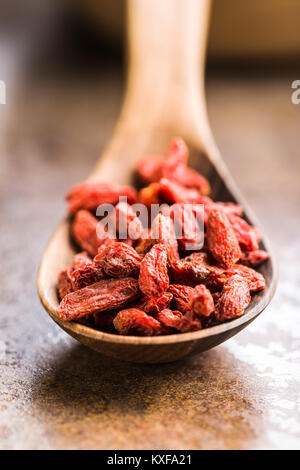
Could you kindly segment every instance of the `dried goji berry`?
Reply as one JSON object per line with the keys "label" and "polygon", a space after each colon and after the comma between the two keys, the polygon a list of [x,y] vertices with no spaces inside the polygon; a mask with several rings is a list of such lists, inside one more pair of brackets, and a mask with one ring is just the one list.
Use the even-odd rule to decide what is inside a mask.
{"label": "dried goji berry", "polygon": [[203,316],[208,317],[213,313],[214,309],[214,301],[212,296],[210,292],[205,285],[199,283],[193,290],[191,302],[193,312],[199,316]]}
{"label": "dried goji berry", "polygon": [[180,331],[185,332],[196,331],[201,330],[203,326],[202,321],[198,316],[197,317],[193,311],[194,310],[188,310],[184,315],[182,319],[181,324]]}
{"label": "dried goji berry", "polygon": [[270,258],[270,254],[263,250],[254,250],[256,251],[247,252],[243,252],[240,261],[240,263],[247,265],[245,266],[250,266],[255,267],[259,265],[265,261],[266,260]]}
{"label": "dried goji berry", "polygon": [[203,245],[204,235],[203,231],[202,231],[197,218],[196,213],[192,204],[180,204],[178,203],[171,206],[170,215],[174,223],[174,228],[179,247],[183,250],[192,250],[201,249]]}
{"label": "dried goji berry", "polygon": [[171,304],[173,297],[173,296],[170,292],[166,292],[160,297],[155,297],[145,296],[140,299],[137,303],[135,303],[134,307],[142,310],[149,314],[154,315],[161,311],[162,310],[169,307]]}
{"label": "dried goji berry", "polygon": [[96,265],[101,267],[108,276],[119,278],[122,277],[134,276],[134,275],[138,274],[140,268],[141,258],[135,250],[135,249],[122,242],[112,242],[93,259]]}
{"label": "dried goji berry", "polygon": [[173,222],[170,217],[159,213],[152,222],[151,238],[159,243],[164,245],[167,251],[168,260],[170,264],[174,263],[179,259],[178,248],[178,243],[177,241]]}
{"label": "dried goji berry", "polygon": [[201,329],[202,325],[200,319],[194,315],[192,311],[190,310],[183,315],[178,311],[173,311],[169,309],[165,309],[157,315],[157,318],[164,326],[175,329],[182,332],[196,331]]}
{"label": "dried goji berry", "polygon": [[138,164],[137,171],[138,175],[140,179],[143,183],[148,184],[159,181],[161,177],[161,169],[163,161],[163,156],[154,156],[150,155],[152,156],[147,156],[141,159]]}
{"label": "dried goji berry", "polygon": [[165,327],[172,328],[181,331],[181,330],[183,315],[180,311],[173,311],[167,308],[164,309],[158,313],[157,318]]}
{"label": "dried goji berry", "polygon": [[143,229],[141,222],[132,208],[128,203],[122,201],[117,204],[115,208],[116,212],[116,226],[118,233],[119,239],[127,239],[136,240],[140,238],[142,233]]}
{"label": "dried goji berry", "polygon": [[188,188],[194,188],[199,190],[201,194],[208,194],[210,191],[210,187],[208,182],[204,176],[199,174],[198,172],[186,166],[188,155],[188,149],[184,141],[180,138],[176,138],[172,140],[167,151],[167,156],[162,165],[161,172],[161,177],[175,181]]}
{"label": "dried goji berry", "polygon": [[234,275],[228,279],[225,283],[223,288],[222,293],[216,305],[216,309],[215,310],[217,318],[221,321],[226,321],[238,317],[242,315],[249,304],[251,299],[248,281],[244,278],[238,275]]}
{"label": "dried goji berry", "polygon": [[112,310],[120,308],[135,300],[139,295],[138,283],[136,279],[129,277],[128,278],[118,279],[110,279],[102,280],[96,283],[66,295],[61,302],[57,310],[57,314],[60,319],[66,321],[76,320],[84,316],[107,310]]}
{"label": "dried goji berry", "polygon": [[176,171],[178,167],[182,165],[186,166],[189,151],[187,146],[184,141],[184,140],[179,137],[173,139],[170,143],[166,153],[166,157],[162,165],[162,175],[168,178],[172,178]]}
{"label": "dried goji berry", "polygon": [[146,295],[153,297],[160,297],[168,288],[169,284],[169,280],[167,266],[167,254],[166,247],[161,244],[155,244],[151,249],[145,256],[142,260],[140,265],[139,284],[140,290]]}
{"label": "dried goji berry", "polygon": [[238,204],[231,202],[216,202],[215,204],[215,208],[222,210],[227,216],[231,215],[240,216],[243,214],[243,210],[241,206]]}
{"label": "dried goji berry", "polygon": [[171,265],[171,270],[173,278],[176,282],[182,284],[192,286],[196,283],[204,282],[210,275],[210,270],[205,262],[207,255],[203,253],[196,252],[176,262]]}
{"label": "dried goji berry", "polygon": [[84,250],[88,252],[91,256],[95,256],[98,252],[98,248],[101,242],[99,240],[97,236],[96,230],[97,226],[97,220],[91,213],[86,210],[81,210],[76,213],[72,226],[72,233],[75,240],[80,247]]}
{"label": "dried goji berry", "polygon": [[239,264],[237,264],[228,269],[224,272],[226,279],[234,275],[238,275],[244,278],[248,281],[250,291],[253,292],[263,290],[265,287],[265,281],[264,276],[260,273],[249,267]]}
{"label": "dried goji berry", "polygon": [[241,252],[237,238],[231,225],[226,215],[221,210],[213,209],[209,214],[207,224],[207,240],[209,249],[214,258],[220,263],[226,267],[229,267],[236,263],[241,257]]}
{"label": "dried goji berry", "polygon": [[84,251],[74,255],[73,260],[73,266],[75,270],[84,266],[88,264],[92,264],[92,260],[88,255],[86,251]]}
{"label": "dried goji berry", "polygon": [[153,204],[159,204],[160,202],[159,194],[160,192],[160,187],[159,183],[155,182],[150,184],[150,185],[146,187],[141,189],[139,193],[139,198],[140,202],[146,206],[146,207],[151,208],[152,203]]}
{"label": "dried goji berry", "polygon": [[102,204],[116,204],[121,196],[127,197],[129,205],[137,202],[137,193],[132,187],[94,181],[85,181],[73,187],[68,193],[66,197],[69,204],[69,213],[73,214],[80,209],[84,209],[92,211],[96,211],[97,207]]}
{"label": "dried goji berry", "polygon": [[61,271],[59,274],[58,279],[58,290],[60,299],[63,299],[65,296],[73,291],[72,277],[73,268],[69,266]]}
{"label": "dried goji berry", "polygon": [[257,229],[249,225],[246,221],[239,217],[235,215],[229,214],[228,218],[234,230],[235,234],[240,246],[243,251],[254,251],[258,250],[259,235],[258,234]]}
{"label": "dried goji berry", "polygon": [[162,332],[162,328],[160,322],[155,319],[141,310],[136,308],[130,308],[119,311],[113,322],[116,329],[120,334],[126,335],[131,334],[135,335],[152,336],[160,334]]}
{"label": "dried goji berry", "polygon": [[74,291],[95,283],[105,278],[106,277],[102,268],[98,266],[94,263],[90,263],[80,267],[73,271],[71,276],[73,289]]}
{"label": "dried goji berry", "polygon": [[160,200],[169,204],[180,203],[201,203],[201,196],[200,192],[196,189],[192,188],[187,188],[181,184],[176,181],[166,178],[162,178],[159,182],[160,187],[159,194]]}
{"label": "dried goji berry", "polygon": [[173,296],[176,306],[176,308],[182,312],[182,313],[186,313],[187,311],[191,310],[191,303],[193,292],[193,288],[189,286],[177,284],[173,284],[169,286],[169,292],[171,292]]}
{"label": "dried goji berry", "polygon": [[151,230],[149,229],[148,231],[144,231],[141,238],[138,242],[135,248],[138,254],[142,256],[144,256],[152,247],[156,242],[157,241],[153,239],[151,235]]}

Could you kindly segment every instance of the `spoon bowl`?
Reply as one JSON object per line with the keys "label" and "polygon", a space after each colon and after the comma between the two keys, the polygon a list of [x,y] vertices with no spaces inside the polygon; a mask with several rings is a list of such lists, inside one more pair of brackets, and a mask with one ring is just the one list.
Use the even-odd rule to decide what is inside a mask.
{"label": "spoon bowl", "polygon": [[[128,0],[129,48],[129,66],[127,90],[123,107],[115,133],[107,149],[89,178],[120,183],[132,183],[135,165],[140,157],[146,154],[162,154],[173,137],[179,135],[183,137],[190,150],[189,165],[206,176],[212,187],[211,197],[215,200],[236,202],[242,205],[246,220],[260,229],[258,222],[241,195],[223,162],[215,143],[208,123],[204,95],[204,65],[208,18],[210,2],[206,0],[150,0]],[[38,276],[38,290],[41,302],[52,319],[64,330],[83,344],[105,355],[127,361],[142,363],[154,363],[175,361],[189,354],[205,351],[227,340],[251,323],[267,306],[274,294],[277,280],[277,272],[274,259],[267,239],[264,235],[260,246],[272,255],[259,269],[266,279],[266,289],[255,294],[243,316],[229,322],[195,332],[153,337],[124,336],[103,332],[79,322],[67,322],[60,320],[56,314],[58,301],[56,284],[58,273],[67,265],[71,265],[74,251],[70,238],[70,222],[67,217],[56,229],[43,255]]]}

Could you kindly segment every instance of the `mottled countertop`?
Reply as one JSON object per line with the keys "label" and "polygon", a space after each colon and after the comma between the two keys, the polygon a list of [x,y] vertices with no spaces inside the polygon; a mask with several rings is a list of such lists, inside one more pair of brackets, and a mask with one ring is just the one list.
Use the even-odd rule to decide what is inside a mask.
{"label": "mottled countertop", "polygon": [[237,336],[209,352],[167,365],[133,365],[106,358],[82,346],[58,328],[44,312],[36,293],[36,278],[39,261],[53,229],[64,214],[63,196],[67,188],[87,175],[104,146],[112,130],[120,106],[122,82],[119,69],[113,67],[80,79],[40,77],[14,85],[14,93],[10,90],[8,104],[0,108],[1,273],[0,316],[0,448],[5,449],[199,449],[300,448],[300,170],[299,137],[300,107],[290,101],[292,76],[246,77],[208,76],[208,107],[213,128],[223,156],[244,194],[260,219],[273,244],[279,262],[280,280],[274,300],[261,316]]}

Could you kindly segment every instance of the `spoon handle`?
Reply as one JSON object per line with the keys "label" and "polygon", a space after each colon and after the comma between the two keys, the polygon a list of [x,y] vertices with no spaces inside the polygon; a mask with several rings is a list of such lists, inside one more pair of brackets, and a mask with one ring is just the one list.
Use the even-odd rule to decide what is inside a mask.
{"label": "spoon handle", "polygon": [[121,165],[123,174],[131,171],[137,158],[146,152],[161,152],[167,144],[169,139],[178,134],[199,145],[209,138],[209,128],[207,121],[204,86],[204,72],[210,0],[127,0],[128,47],[128,62],[127,87],[123,106],[113,139],[95,170],[92,176],[110,177],[112,160],[115,161],[115,181]]}

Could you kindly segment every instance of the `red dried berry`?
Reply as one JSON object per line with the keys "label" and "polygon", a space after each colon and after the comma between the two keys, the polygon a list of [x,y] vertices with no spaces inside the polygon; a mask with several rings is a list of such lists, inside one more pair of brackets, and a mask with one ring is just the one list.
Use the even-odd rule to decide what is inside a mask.
{"label": "red dried berry", "polygon": [[186,166],[188,155],[188,149],[184,141],[180,138],[174,138],[168,148],[166,160],[163,162],[161,170],[161,177],[175,181],[188,188],[194,188],[200,191],[201,194],[208,194],[210,191],[210,187],[208,182],[205,177],[201,175],[196,171]]}
{"label": "red dried berry", "polygon": [[161,169],[163,161],[163,157],[159,156],[146,156],[139,161],[137,169],[138,176],[143,183],[148,184],[159,181],[161,177]]}
{"label": "red dried berry", "polygon": [[139,255],[144,256],[152,247],[156,242],[157,241],[153,239],[151,235],[151,230],[148,231],[143,233],[141,238],[138,242],[135,248],[137,252]]}
{"label": "red dried berry", "polygon": [[178,283],[186,285],[191,286],[204,281],[209,278],[210,274],[210,270],[204,261],[207,255],[204,253],[195,252],[171,265],[171,270],[173,279]]}
{"label": "red dried berry", "polygon": [[63,299],[65,296],[73,291],[72,278],[73,267],[67,267],[60,272],[58,278],[58,290],[60,299]]}
{"label": "red dried berry", "polygon": [[231,225],[226,215],[220,210],[213,209],[209,214],[207,224],[207,241],[210,252],[217,261],[226,267],[229,267],[236,263],[241,257],[241,252],[237,238]]}
{"label": "red dried berry", "polygon": [[197,315],[201,317],[201,316],[208,317],[213,313],[214,309],[214,301],[212,296],[210,292],[205,285],[201,284],[196,286],[193,290],[191,302],[193,312]]}
{"label": "red dried berry", "polygon": [[92,264],[92,260],[88,255],[86,251],[84,251],[74,255],[73,260],[73,266],[75,270],[79,268],[83,267],[88,264]]}
{"label": "red dried berry", "polygon": [[159,183],[155,182],[150,184],[150,185],[146,187],[141,189],[139,193],[139,199],[141,204],[144,204],[147,208],[151,208],[151,205],[156,204],[160,204],[159,191],[160,193],[160,187]]}
{"label": "red dried berry", "polygon": [[197,316],[195,314],[192,310],[188,310],[182,318],[180,331],[184,332],[188,332],[201,330],[203,326],[202,324],[202,320]]}
{"label": "red dried berry", "polygon": [[168,288],[169,284],[169,280],[167,266],[167,252],[165,246],[161,244],[155,244],[142,260],[140,265],[139,286],[140,290],[146,295],[153,297],[160,297]]}
{"label": "red dried berry", "polygon": [[160,200],[169,204],[180,203],[201,203],[201,195],[199,191],[195,189],[191,188],[187,188],[181,184],[176,181],[166,178],[162,178],[159,182],[160,187],[159,194]]}
{"label": "red dried berry", "polygon": [[89,212],[85,210],[81,210],[76,213],[72,226],[72,233],[75,240],[80,247],[84,250],[88,252],[92,256],[96,256],[100,242],[97,236],[96,230],[97,226],[97,219]]}
{"label": "red dried berry", "polygon": [[129,308],[124,310],[119,311],[113,322],[115,327],[119,334],[126,335],[131,334],[135,335],[150,336],[159,335],[162,331],[161,323],[141,310],[136,308]]}
{"label": "red dried berry", "polygon": [[185,332],[201,330],[202,326],[200,319],[194,315],[190,309],[185,315],[178,311],[174,311],[167,309],[165,309],[157,315],[158,320],[166,327],[173,328],[181,332]]}
{"label": "red dried berry", "polygon": [[228,278],[234,275],[238,275],[244,278],[248,281],[250,290],[252,292],[263,290],[265,287],[265,280],[262,274],[249,267],[239,264],[236,265],[226,270],[224,274]]}
{"label": "red dried berry", "polygon": [[167,251],[168,260],[170,264],[174,263],[179,259],[178,248],[178,243],[177,241],[173,222],[169,216],[166,216],[160,213],[155,218],[152,223],[151,238],[157,242],[164,245]]}
{"label": "red dried berry", "polygon": [[263,250],[257,250],[255,251],[242,253],[242,256],[239,262],[247,266],[250,266],[255,267],[259,265],[265,261],[266,260],[270,258],[270,254]]}
{"label": "red dried berry", "polygon": [[183,315],[180,311],[173,311],[167,308],[162,310],[162,311],[158,313],[157,318],[165,327],[170,328],[177,329],[175,330],[181,331]]}
{"label": "red dried berry", "polygon": [[118,279],[112,279],[102,280],[96,283],[66,295],[61,302],[57,310],[57,314],[60,319],[66,321],[76,320],[84,316],[107,310],[112,310],[120,308],[135,300],[139,295],[138,283],[136,279],[129,277],[128,278]]}
{"label": "red dried berry", "polygon": [[248,281],[244,278],[238,275],[234,275],[225,282],[220,298],[217,303],[215,311],[217,317],[220,321],[224,321],[232,319],[238,317],[242,315],[249,304],[251,299]]}
{"label": "red dried berry", "polygon": [[112,204],[114,205],[119,202],[119,198],[122,196],[127,197],[129,205],[137,202],[137,194],[134,188],[127,186],[121,186],[113,184],[87,180],[73,187],[68,193],[66,197],[69,204],[69,213],[73,214],[80,209],[85,209],[93,212],[96,211],[97,207],[102,204]]}
{"label": "red dried berry", "polygon": [[185,164],[187,163],[189,151],[187,146],[183,139],[179,137],[175,137],[171,141],[167,150],[166,156],[166,160],[170,166],[176,167],[177,165],[181,164]]}
{"label": "red dried berry", "polygon": [[253,227],[249,225],[246,221],[239,217],[235,215],[229,214],[228,218],[234,230],[235,234],[240,246],[243,251],[254,251],[258,250],[259,236],[257,230]]}
{"label": "red dried berry", "polygon": [[138,274],[140,268],[141,258],[135,250],[135,249],[122,242],[112,242],[93,259],[96,265],[101,267],[108,276],[119,278],[122,277],[134,276],[134,275]]}
{"label": "red dried berry", "polygon": [[171,292],[173,296],[176,306],[177,309],[184,313],[188,312],[191,308],[191,303],[193,292],[193,288],[185,285],[175,284],[173,284],[169,286],[169,292]]}
{"label": "red dried berry", "polygon": [[116,213],[116,226],[118,233],[118,238],[123,240],[128,238],[132,240],[136,240],[140,238],[142,233],[143,229],[141,222],[132,208],[128,203],[122,201],[115,206]]}
{"label": "red dried berry", "polygon": [[90,263],[80,267],[73,271],[71,276],[73,288],[74,291],[95,283],[105,278],[106,277],[104,271],[94,263]]}
{"label": "red dried berry", "polygon": [[174,223],[174,228],[175,232],[178,242],[179,247],[183,250],[198,250],[202,248],[204,240],[204,234],[199,224],[193,204],[175,204],[171,206],[170,215]]}
{"label": "red dried berry", "polygon": [[243,212],[243,208],[238,204],[230,202],[219,202],[215,203],[215,208],[222,210],[227,216],[233,215],[236,216],[242,216]]}
{"label": "red dried berry", "polygon": [[169,307],[171,304],[173,297],[173,296],[170,292],[166,292],[160,297],[153,297],[145,296],[140,299],[138,303],[135,303],[134,307],[142,310],[149,314],[154,315],[158,313],[162,310]]}

